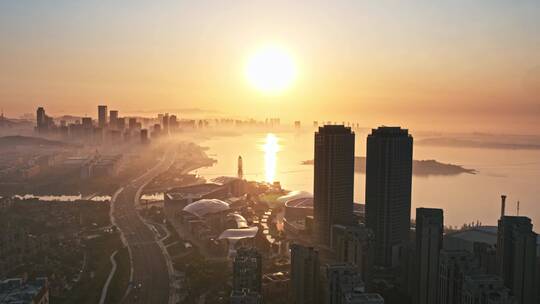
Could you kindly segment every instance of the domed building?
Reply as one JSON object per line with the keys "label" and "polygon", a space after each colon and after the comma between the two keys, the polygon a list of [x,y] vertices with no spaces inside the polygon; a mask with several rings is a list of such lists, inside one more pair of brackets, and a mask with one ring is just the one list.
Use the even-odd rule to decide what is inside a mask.
{"label": "domed building", "polygon": [[189,230],[189,231],[199,239],[205,239],[217,235],[222,231],[226,221],[227,215],[230,211],[230,206],[228,203],[218,199],[201,199],[185,206],[180,215],[180,220]]}
{"label": "domed building", "polygon": [[230,208],[229,204],[221,200],[217,199],[202,199],[187,205],[183,209],[183,211],[191,214],[201,218],[211,214],[218,213],[229,210]]}

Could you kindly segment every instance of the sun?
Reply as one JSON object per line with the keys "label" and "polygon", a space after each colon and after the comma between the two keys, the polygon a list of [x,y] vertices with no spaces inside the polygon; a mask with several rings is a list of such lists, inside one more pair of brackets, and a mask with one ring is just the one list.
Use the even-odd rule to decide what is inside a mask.
{"label": "sun", "polygon": [[295,63],[291,55],[283,48],[278,46],[268,45],[257,50],[249,59],[246,66],[246,77],[250,84],[259,91],[270,94],[277,94],[282,92],[291,86],[297,77],[297,71]]}

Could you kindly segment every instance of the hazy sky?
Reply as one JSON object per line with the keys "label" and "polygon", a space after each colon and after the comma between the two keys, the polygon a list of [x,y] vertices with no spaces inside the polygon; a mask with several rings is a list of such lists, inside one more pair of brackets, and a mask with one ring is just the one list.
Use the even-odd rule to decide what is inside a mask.
{"label": "hazy sky", "polygon": [[[97,103],[104,103],[125,113],[130,112],[192,108],[219,111],[210,115],[230,115],[261,118],[280,115],[283,119],[354,120],[365,126],[377,124],[401,124],[410,128],[517,132],[540,133],[540,1],[457,0],[441,1],[127,1],[42,1],[0,0],[0,105],[9,116],[34,111],[36,106],[43,104],[51,115],[70,113],[95,115]],[[253,89],[244,77],[245,63],[254,50],[264,43],[276,43],[288,49],[298,65],[298,79],[289,90],[277,96],[268,96]]]}

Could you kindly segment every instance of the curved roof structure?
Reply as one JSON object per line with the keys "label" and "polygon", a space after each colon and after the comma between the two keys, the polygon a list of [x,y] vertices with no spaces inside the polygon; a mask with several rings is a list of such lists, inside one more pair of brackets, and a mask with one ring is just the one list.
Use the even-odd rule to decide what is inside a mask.
{"label": "curved roof structure", "polygon": [[251,238],[255,237],[258,231],[258,226],[254,226],[252,227],[241,229],[228,229],[222,232],[220,236],[219,235],[219,239],[238,240],[245,238]]}
{"label": "curved roof structure", "polygon": [[305,197],[307,198],[299,198],[288,200],[285,204],[286,207],[289,208],[305,208],[312,209],[313,207],[313,198],[309,198]]}
{"label": "curved roof structure", "polygon": [[235,221],[237,226],[237,228],[242,228],[240,229],[247,228],[248,228],[248,223],[246,219],[241,215],[238,213],[231,213],[227,215],[227,218]]}
{"label": "curved roof structure", "polygon": [[306,191],[292,191],[287,194],[278,198],[277,201],[281,203],[284,203],[288,201],[303,198],[313,198],[313,195],[310,193]]}
{"label": "curved roof structure", "polygon": [[202,199],[187,205],[183,209],[183,211],[187,212],[194,215],[198,217],[203,217],[209,214],[217,213],[223,211],[229,210],[230,208],[229,204],[225,202],[218,199]]}

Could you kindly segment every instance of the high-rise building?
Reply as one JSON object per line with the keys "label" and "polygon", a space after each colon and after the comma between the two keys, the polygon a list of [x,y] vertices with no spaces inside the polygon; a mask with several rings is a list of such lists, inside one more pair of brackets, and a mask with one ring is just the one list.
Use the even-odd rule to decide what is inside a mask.
{"label": "high-rise building", "polygon": [[82,120],[82,124],[83,128],[89,130],[87,129],[92,129],[92,118],[88,117],[83,117]]}
{"label": "high-rise building", "polygon": [[291,267],[290,294],[291,296],[290,303],[295,304],[319,304],[319,276],[320,268],[318,251],[317,251],[312,247],[307,247],[297,244],[292,244],[290,248],[291,252]]}
{"label": "high-rise building", "polygon": [[375,264],[379,266],[390,267],[398,265],[403,247],[409,238],[411,205],[412,169],[413,137],[408,134],[408,130],[397,127],[381,127],[374,129],[367,139],[366,182],[366,226],[373,231],[375,242]]}
{"label": "high-rise building", "polygon": [[413,295],[415,299],[414,303],[419,304],[429,304],[436,303],[437,297],[438,282],[439,276],[439,253],[442,248],[443,230],[443,209],[417,208],[416,213],[416,262],[415,266],[416,283],[416,287]]}
{"label": "high-rise building", "polygon": [[353,197],[354,175],[354,159],[355,137],[354,133],[348,128],[341,125],[325,125],[318,130],[315,134],[314,177],[314,206],[315,238],[320,245],[330,246],[332,226],[336,224],[345,225],[351,225],[353,221]]}
{"label": "high-rise building", "polygon": [[128,122],[128,126],[130,130],[136,129],[137,127],[137,122],[136,118],[129,118]]}
{"label": "high-rise building", "polygon": [[505,287],[501,278],[497,276],[484,274],[477,274],[475,275],[468,275],[463,278],[463,286],[461,302],[463,304],[475,304],[479,303],[494,304],[514,304],[514,298],[509,294],[509,289]]}
{"label": "high-rise building", "polygon": [[169,119],[169,127],[170,131],[176,131],[177,127],[178,129],[178,125],[177,116],[175,115],[171,115]]}
{"label": "high-rise building", "polygon": [[117,122],[119,115],[118,117],[119,112],[116,110],[111,110],[109,113],[109,126],[112,128],[116,128],[117,126]]}
{"label": "high-rise building", "polygon": [[461,304],[463,284],[463,280],[466,275],[479,274],[480,270],[472,254],[465,250],[441,250],[439,258],[439,268],[438,291],[437,295],[438,299],[435,303],[440,304]]}
{"label": "high-rise building", "polygon": [[364,282],[368,282],[369,280],[368,276],[370,272],[371,260],[373,258],[371,248],[372,237],[369,231],[363,227],[356,225],[352,226],[334,225],[332,232],[332,248],[336,261],[344,263],[348,263],[354,266]]}
{"label": "high-rise building", "polygon": [[146,129],[141,129],[140,132],[140,140],[142,144],[147,144],[149,141],[148,130]]}
{"label": "high-rise building", "polygon": [[118,130],[122,131],[124,130],[126,125],[125,118],[123,117],[119,117],[118,119],[117,117],[116,126],[115,126]]}
{"label": "high-rise building", "polygon": [[163,132],[166,136],[169,132],[169,115],[167,112],[162,118],[162,126]]}
{"label": "high-rise building", "polygon": [[506,287],[510,288],[512,294],[516,299],[518,304],[531,304],[536,303],[535,285],[536,253],[536,245],[537,235],[532,230],[532,224],[530,218],[521,216],[502,216],[498,223],[497,250],[497,264],[499,268],[499,274],[502,278]]}
{"label": "high-rise building", "polygon": [[37,111],[36,112],[36,125],[38,132],[40,132],[44,130],[46,125],[46,116],[45,111],[43,107],[38,107]]}
{"label": "high-rise building", "polygon": [[102,128],[104,128],[107,124],[107,106],[105,105],[98,105],[98,126]]}
{"label": "high-rise building", "polygon": [[243,289],[260,293],[262,284],[262,259],[260,253],[254,248],[247,248],[243,247],[238,249],[236,256],[233,263],[233,290],[239,291]]}
{"label": "high-rise building", "polygon": [[326,266],[325,286],[325,304],[344,304],[347,295],[359,292],[365,292],[365,287],[360,275],[352,264],[342,263],[344,264],[332,264]]}

